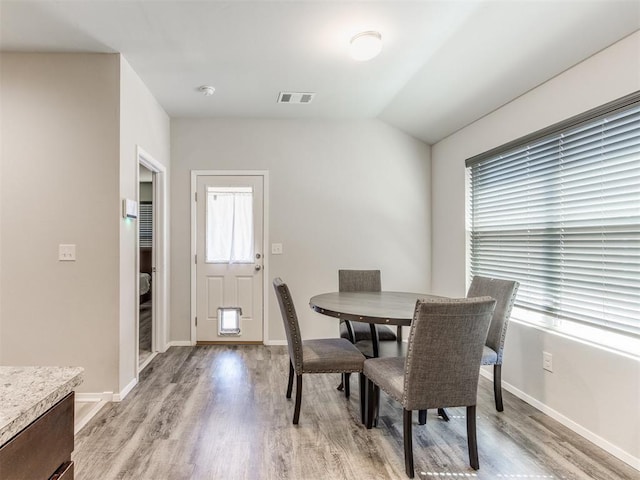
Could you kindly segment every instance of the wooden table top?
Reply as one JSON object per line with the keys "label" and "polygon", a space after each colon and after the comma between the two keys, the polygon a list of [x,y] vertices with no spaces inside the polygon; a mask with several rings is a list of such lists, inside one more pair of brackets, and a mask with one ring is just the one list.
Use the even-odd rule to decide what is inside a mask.
{"label": "wooden table top", "polygon": [[333,292],[317,295],[311,298],[309,304],[312,309],[321,314],[351,321],[357,321],[369,323],[393,325],[409,326],[413,318],[416,303],[418,299],[431,298],[437,298],[436,296],[428,294],[404,292],[384,292]]}

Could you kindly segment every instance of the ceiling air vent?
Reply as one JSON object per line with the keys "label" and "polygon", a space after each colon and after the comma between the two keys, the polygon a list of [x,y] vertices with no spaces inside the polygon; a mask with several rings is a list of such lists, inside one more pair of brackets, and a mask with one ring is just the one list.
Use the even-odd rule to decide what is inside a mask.
{"label": "ceiling air vent", "polygon": [[278,98],[277,103],[299,104],[309,104],[313,99],[316,93],[302,92],[280,92]]}

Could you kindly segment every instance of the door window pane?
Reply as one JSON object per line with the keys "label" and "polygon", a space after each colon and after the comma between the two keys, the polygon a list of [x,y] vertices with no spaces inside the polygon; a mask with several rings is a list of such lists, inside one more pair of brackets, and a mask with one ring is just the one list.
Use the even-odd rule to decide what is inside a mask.
{"label": "door window pane", "polygon": [[206,263],[250,263],[254,262],[253,219],[253,192],[251,187],[207,187],[206,228]]}

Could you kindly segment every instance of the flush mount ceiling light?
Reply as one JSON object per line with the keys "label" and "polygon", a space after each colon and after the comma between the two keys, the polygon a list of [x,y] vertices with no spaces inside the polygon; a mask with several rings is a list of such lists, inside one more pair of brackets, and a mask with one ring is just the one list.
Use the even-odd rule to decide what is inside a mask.
{"label": "flush mount ceiling light", "polygon": [[350,45],[350,52],[352,59],[359,61],[364,61],[372,59],[380,53],[382,49],[382,38],[380,33],[376,31],[366,31],[358,34],[351,38]]}
{"label": "flush mount ceiling light", "polygon": [[216,89],[212,86],[203,85],[198,88],[198,91],[202,92],[204,95],[205,96],[211,96],[214,94],[215,90]]}

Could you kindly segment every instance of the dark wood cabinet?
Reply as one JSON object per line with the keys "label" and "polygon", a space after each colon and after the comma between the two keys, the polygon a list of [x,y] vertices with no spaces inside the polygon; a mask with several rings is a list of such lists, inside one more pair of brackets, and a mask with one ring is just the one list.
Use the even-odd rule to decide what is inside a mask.
{"label": "dark wood cabinet", "polygon": [[73,463],[70,458],[74,447],[74,393],[72,392],[20,432],[0,448],[0,479],[5,480],[73,480]]}

